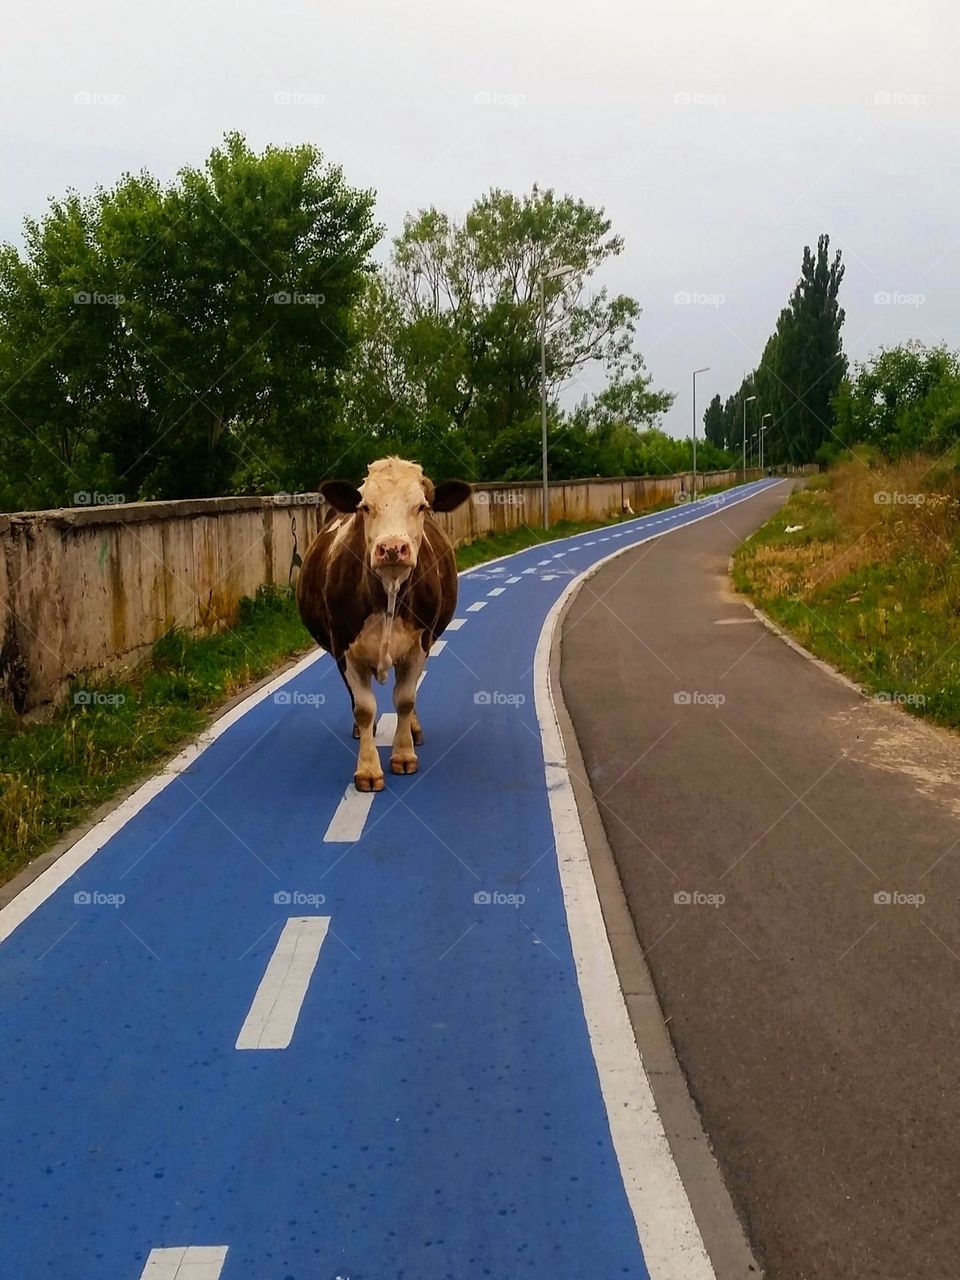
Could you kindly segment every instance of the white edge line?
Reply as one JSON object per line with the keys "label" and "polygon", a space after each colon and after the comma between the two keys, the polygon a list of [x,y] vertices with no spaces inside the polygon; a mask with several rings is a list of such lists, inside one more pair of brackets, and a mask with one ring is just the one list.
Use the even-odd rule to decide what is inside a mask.
{"label": "white edge line", "polygon": [[[197,739],[171,760],[155,775],[147,780],[103,819],[82,836],[49,867],[21,890],[0,912],[0,944],[123,827],[185,770],[201,753],[249,711],[325,655],[326,650],[319,648],[307,654],[296,663],[231,709],[200,734]],[[785,481],[781,480],[758,489],[752,487],[763,481],[747,482],[752,491],[733,502],[723,502],[694,520],[677,524],[671,528],[682,528],[749,499]],[[476,569],[526,554],[530,547],[520,551],[506,554],[459,572],[458,578],[466,577]],[[623,523],[622,527],[650,520],[648,514]],[[646,539],[639,539],[618,550],[625,551],[642,544]],[[571,582],[569,589],[592,571],[588,570]],[[425,675],[425,671],[418,681],[418,691]],[[568,535],[574,539],[584,535]]]}
{"label": "white edge line", "polygon": [[[601,558],[568,584],[547,614],[537,644],[534,663],[535,708],[542,738],[545,779],[564,903],[583,1007],[617,1159],[651,1280],[717,1280],[673,1157],[635,1039],[618,978],[569,775],[550,682],[550,655],[554,632],[563,609],[574,593],[605,565],[649,539],[639,539]],[[759,488],[723,508],[734,506],[776,486]],[[685,528],[717,513],[712,511],[674,527]]]}
{"label": "white edge line", "polygon": [[6,940],[15,929],[94,855],[97,851],[194,762],[200,754],[250,711],[321,658],[327,651],[317,648],[227,712],[201,733],[197,739],[166,764],[159,772],[145,782],[110,813],[93,827],[4,907],[0,911],[0,943]]}

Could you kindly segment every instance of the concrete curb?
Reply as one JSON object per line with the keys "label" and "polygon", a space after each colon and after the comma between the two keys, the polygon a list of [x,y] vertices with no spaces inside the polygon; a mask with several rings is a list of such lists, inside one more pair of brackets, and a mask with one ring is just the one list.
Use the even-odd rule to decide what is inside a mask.
{"label": "concrete curb", "polygon": [[629,908],[588,777],[573,723],[565,704],[559,679],[565,618],[580,590],[576,589],[565,604],[554,630],[550,655],[550,688],[584,837],[616,969],[638,1049],[674,1159],[717,1280],[759,1280],[763,1273],[727,1188],[678,1061]]}

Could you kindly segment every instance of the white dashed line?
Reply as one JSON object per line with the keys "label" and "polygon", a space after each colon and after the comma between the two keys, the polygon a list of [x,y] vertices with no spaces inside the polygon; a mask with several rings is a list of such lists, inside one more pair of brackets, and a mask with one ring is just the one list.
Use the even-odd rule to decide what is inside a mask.
{"label": "white dashed line", "polygon": [[543,574],[540,580],[545,582],[554,580],[559,575],[553,574]]}
{"label": "white dashed line", "polygon": [[465,618],[454,617],[447,625],[446,630],[451,631],[458,631],[465,625],[468,620]]}
{"label": "white dashed line", "polygon": [[526,575],[536,573],[537,569],[535,566],[522,570],[522,574]]}
{"label": "white dashed line", "polygon": [[228,1249],[228,1246],[188,1246],[171,1248],[156,1248],[151,1250],[141,1275],[141,1280],[219,1280]]}
{"label": "white dashed line", "polygon": [[487,601],[478,601],[467,607],[467,612],[477,612],[486,607]]}
{"label": "white dashed line", "polygon": [[521,580],[519,576],[513,576],[506,579],[507,584],[515,584]]}
{"label": "white dashed line", "polygon": [[[289,917],[284,927],[257,991],[236,1043],[237,1050],[285,1049],[289,1046],[318,956],[329,927],[330,917],[325,916]],[[193,1280],[193,1272],[174,1271],[172,1275],[182,1275]]]}
{"label": "white dashed line", "polygon": [[539,561],[538,565],[542,566],[550,563],[550,558],[549,558]]}
{"label": "white dashed line", "polygon": [[323,838],[324,843],[356,842],[362,834],[365,822],[375,797],[374,792],[358,792],[351,781],[340,801]]}
{"label": "white dashed line", "polygon": [[443,639],[438,639],[433,644],[429,652],[429,656],[436,656],[440,654],[446,646],[447,642]]}
{"label": "white dashed line", "polygon": [[488,597],[496,597],[503,594],[505,591],[505,587],[496,587],[487,592]]}
{"label": "white dashed line", "polygon": [[397,727],[398,715],[394,712],[382,713],[378,721],[375,741],[376,745],[385,747],[392,746]]}

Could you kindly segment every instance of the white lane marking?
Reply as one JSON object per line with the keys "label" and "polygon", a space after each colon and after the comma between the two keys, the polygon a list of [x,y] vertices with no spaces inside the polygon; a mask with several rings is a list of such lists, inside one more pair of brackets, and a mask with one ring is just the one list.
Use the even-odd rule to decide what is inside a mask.
{"label": "white lane marking", "polygon": [[323,942],[328,932],[330,917],[324,916],[290,917],[284,927],[259,985],[249,1012],[235,1044],[238,1050],[259,1050],[284,1049],[289,1046]]}
{"label": "white lane marking", "polygon": [[141,1275],[141,1280],[219,1280],[228,1250],[228,1246],[188,1246],[169,1248],[155,1248],[151,1250]]}
{"label": "white lane marking", "polygon": [[583,546],[591,546],[595,545],[595,540],[591,540],[584,543]]}
{"label": "white lane marking", "polygon": [[375,797],[375,792],[358,792],[352,781],[345,791],[335,811],[323,838],[324,843],[354,842],[360,838],[366,819]]}
{"label": "white lane marking", "polygon": [[172,783],[215,741],[245,715],[324,656],[326,650],[318,649],[310,653],[234,707],[198,736],[196,740],[171,760],[153,777],[146,781],[110,813],[93,827],[4,907],[0,911],[0,944],[6,938],[156,796]]}
{"label": "white lane marking", "polygon": [[505,592],[505,587],[496,587],[487,592],[488,597],[495,597],[501,595]]}
{"label": "white lane marking", "polygon": [[567,553],[566,551],[553,555],[552,559],[554,560],[564,558]]}
{"label": "white lane marking", "polygon": [[519,576],[513,576],[506,579],[506,584],[515,584],[521,580]]}
{"label": "white lane marking", "polygon": [[[148,779],[110,813],[91,828],[48,868],[26,886],[5,906],[0,909],[0,944],[117,833],[215,741],[246,714],[325,655],[325,650],[318,648],[241,701],[212,725],[154,776]],[[756,482],[736,487],[744,491],[739,498],[721,503],[723,510],[736,505],[785,482],[777,479],[771,484]],[[483,567],[520,556],[525,552],[512,552],[485,562]],[[648,525],[648,517],[641,515],[630,522],[639,533]],[[472,611],[485,607],[485,600],[467,608]],[[719,507],[696,519],[710,518]],[[631,546],[641,545],[648,538],[638,538]],[[470,577],[470,571],[460,571],[458,578]],[[672,531],[694,521],[672,525]],[[425,671],[416,683],[418,691],[425,676]],[[535,568],[522,572],[537,572]]]}
{"label": "white lane marking", "polygon": [[541,565],[546,565],[550,563],[550,558],[547,558],[542,560],[538,562],[538,565],[543,566]]}
{"label": "white lane marking", "polygon": [[546,582],[554,580],[559,575],[553,574],[543,574],[540,580]]}
{"label": "white lane marking", "polygon": [[501,573],[505,572],[504,566],[498,566],[489,570],[490,573]]}
{"label": "white lane marking", "polygon": [[467,612],[477,612],[486,607],[487,601],[484,600],[476,602],[467,607]]}
{"label": "white lane marking", "polygon": [[526,575],[536,573],[538,567],[534,566],[522,570],[522,574]]}
{"label": "white lane marking", "polygon": [[465,625],[468,619],[464,618],[454,617],[447,625],[447,630],[452,631],[458,631]]}
{"label": "white lane marking", "polygon": [[446,646],[447,642],[443,639],[437,639],[431,646],[428,656],[436,656],[440,654]]}
{"label": "white lane marking", "polygon": [[388,712],[381,715],[378,722],[375,742],[377,746],[392,746],[394,736],[396,732],[398,716],[396,712]]}

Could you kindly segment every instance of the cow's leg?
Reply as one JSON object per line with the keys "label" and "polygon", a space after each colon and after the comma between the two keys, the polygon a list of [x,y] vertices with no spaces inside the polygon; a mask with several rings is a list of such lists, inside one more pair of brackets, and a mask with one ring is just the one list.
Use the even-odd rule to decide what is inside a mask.
{"label": "cow's leg", "polygon": [[[337,661],[336,664],[346,687],[351,701],[351,708],[354,716],[352,734],[354,739],[359,739],[360,735],[360,731],[356,718],[355,706],[356,706],[354,693],[348,680],[346,668],[347,660],[345,656],[341,656]],[[374,720],[373,731],[375,735],[377,731],[377,722]]]}
{"label": "cow's leg", "polygon": [[348,656],[346,666],[346,679],[354,700],[354,714],[360,742],[357,764],[354,779],[357,790],[366,792],[382,790],[384,783],[384,777],[375,743],[375,727],[376,698],[371,685],[371,672],[368,665],[358,665]]}
{"label": "cow's leg", "polygon": [[418,680],[422,672],[426,657],[421,645],[417,644],[402,662],[396,666],[396,677],[394,690],[394,705],[398,716],[397,727],[393,741],[390,765],[394,774],[411,774],[417,772],[418,760],[413,747],[422,740],[422,733],[416,716],[415,701]]}

